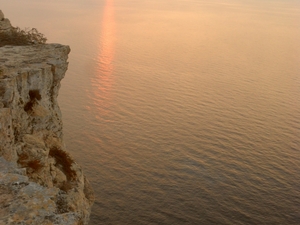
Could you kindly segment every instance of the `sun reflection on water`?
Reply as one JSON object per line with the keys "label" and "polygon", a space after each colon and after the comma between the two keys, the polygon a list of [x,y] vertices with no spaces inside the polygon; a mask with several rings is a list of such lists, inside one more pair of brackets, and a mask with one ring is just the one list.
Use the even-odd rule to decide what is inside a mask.
{"label": "sun reflection on water", "polygon": [[101,33],[99,48],[99,53],[97,59],[97,68],[95,76],[92,81],[92,85],[95,87],[93,99],[96,106],[103,116],[109,112],[108,108],[112,105],[112,95],[111,91],[114,83],[114,79],[113,75],[114,67],[113,62],[115,50],[115,28],[114,11],[113,0],[106,0],[104,8],[102,21],[101,26],[102,26]]}

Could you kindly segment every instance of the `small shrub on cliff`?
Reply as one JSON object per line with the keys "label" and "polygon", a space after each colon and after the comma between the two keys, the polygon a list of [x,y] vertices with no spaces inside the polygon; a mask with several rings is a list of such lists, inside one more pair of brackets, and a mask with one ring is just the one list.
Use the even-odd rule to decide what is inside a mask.
{"label": "small shrub on cliff", "polygon": [[53,157],[56,161],[56,165],[62,167],[62,169],[68,180],[74,180],[76,177],[76,172],[72,169],[72,165],[74,162],[72,158],[70,157],[68,153],[56,147],[52,147],[49,152],[49,156]]}
{"label": "small shrub on cliff", "polygon": [[42,163],[38,160],[37,159],[31,160],[29,160],[29,158],[27,154],[23,153],[21,154],[20,154],[17,162],[23,167],[24,167],[28,168],[27,173],[31,173],[38,172],[42,167],[43,169],[43,167]]}
{"label": "small shrub on cliff", "polygon": [[39,160],[33,160],[28,162],[28,167],[32,169],[34,172],[39,171],[42,167],[43,169],[43,166]]}
{"label": "small shrub on cliff", "polygon": [[45,44],[47,40],[45,36],[43,34],[39,33],[37,29],[35,28],[29,29],[25,29],[23,30],[18,27],[14,27],[16,28],[13,28],[9,31],[0,31],[0,47],[4,46],[5,45],[22,45],[41,44]]}

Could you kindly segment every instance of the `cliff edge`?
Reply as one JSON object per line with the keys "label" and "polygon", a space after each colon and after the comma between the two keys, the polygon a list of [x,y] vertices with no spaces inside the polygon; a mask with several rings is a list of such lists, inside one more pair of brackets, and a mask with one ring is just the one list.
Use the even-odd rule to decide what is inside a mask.
{"label": "cliff edge", "polygon": [[[39,225],[62,224],[67,225],[88,224],[91,209],[94,199],[94,194],[80,167],[72,158],[66,150],[63,140],[61,113],[57,102],[57,98],[61,80],[64,76],[68,65],[67,59],[71,48],[58,44],[34,44],[23,46],[6,45],[0,48],[0,224],[24,224]],[[9,20],[4,18],[3,14],[0,10],[0,32],[9,32],[11,27]]]}

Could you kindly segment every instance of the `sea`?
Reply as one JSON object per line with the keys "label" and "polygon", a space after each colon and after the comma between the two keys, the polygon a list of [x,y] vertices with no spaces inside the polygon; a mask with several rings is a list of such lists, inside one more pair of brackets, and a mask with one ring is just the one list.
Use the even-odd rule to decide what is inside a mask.
{"label": "sea", "polygon": [[300,225],[300,0],[294,0],[53,0],[49,1],[31,0],[0,0],[0,8],[13,25],[22,28],[36,28],[48,38],[48,43],[59,43],[71,46],[68,71],[62,82],[58,100],[63,115],[64,139],[67,148],[83,169],[95,192],[96,200],[92,209],[90,225],[283,225]]}

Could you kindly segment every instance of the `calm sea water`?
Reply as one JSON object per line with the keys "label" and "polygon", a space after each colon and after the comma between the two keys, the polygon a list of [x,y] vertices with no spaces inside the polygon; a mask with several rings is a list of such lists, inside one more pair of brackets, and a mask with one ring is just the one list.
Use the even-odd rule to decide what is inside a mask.
{"label": "calm sea water", "polygon": [[72,154],[83,167],[95,190],[97,199],[94,205],[90,224],[205,224],[266,224],[295,225],[300,223],[300,2],[296,0],[150,0],[55,0],[47,2],[34,0],[22,1],[12,0],[8,1],[0,0],[2,10],[12,23],[21,27],[35,27],[47,36],[50,42],[56,42],[70,45],[72,50],[69,60],[69,69],[62,83],[59,100],[63,116],[66,145]]}

